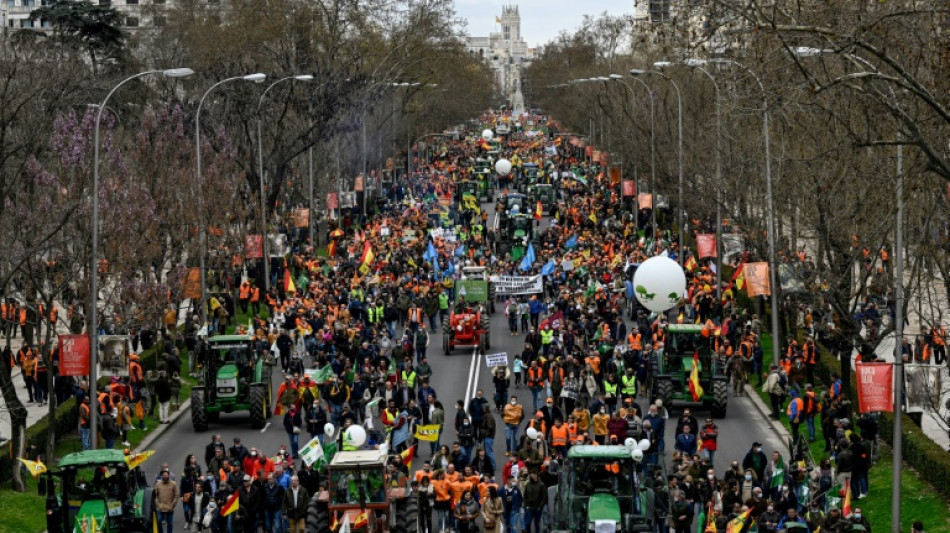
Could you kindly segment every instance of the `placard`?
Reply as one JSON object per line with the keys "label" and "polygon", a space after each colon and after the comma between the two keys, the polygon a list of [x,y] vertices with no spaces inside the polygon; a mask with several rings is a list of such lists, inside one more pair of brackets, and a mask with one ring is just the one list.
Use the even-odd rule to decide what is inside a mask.
{"label": "placard", "polygon": [[98,337],[100,346],[99,365],[99,376],[120,376],[127,377],[129,373],[130,356],[132,352],[131,347],[131,337],[127,335],[104,335]]}
{"label": "placard", "polygon": [[855,367],[858,396],[859,412],[863,413],[876,412],[893,412],[893,367],[891,363],[858,363]]}
{"label": "placard", "polygon": [[354,180],[354,191],[357,192],[363,192],[364,190],[364,177],[362,176],[357,176]]}
{"label": "placard", "polygon": [[698,234],[696,237],[698,256],[701,258],[711,257],[713,258],[717,257],[716,236],[715,234]]}
{"label": "placard", "polygon": [[245,258],[250,259],[259,259],[263,257],[263,252],[262,235],[245,235]]}
{"label": "placard", "polygon": [[319,440],[316,436],[299,450],[299,455],[302,461],[309,466],[313,466],[314,463],[325,458],[325,453]]}
{"label": "placard", "polygon": [[293,211],[294,228],[305,228],[309,227],[310,212],[309,208],[298,208]]}
{"label": "placard", "polygon": [[350,209],[356,206],[356,196],[355,192],[349,191],[340,194],[340,204],[341,208],[346,209]]}
{"label": "placard", "polygon": [[638,203],[639,209],[653,209],[653,195],[649,193],[638,193]]}
{"label": "placard", "polygon": [[508,356],[507,352],[500,352],[502,353],[487,354],[485,355],[486,365],[489,367],[504,366],[508,366]]}
{"label": "placard", "polygon": [[634,180],[622,180],[622,195],[625,197],[632,197],[636,196],[636,188]]}
{"label": "placard", "polygon": [[271,258],[283,258],[291,252],[291,246],[286,234],[280,234],[268,234],[268,244],[269,248],[268,253]]}
{"label": "placard", "polygon": [[339,209],[339,199],[337,193],[328,193],[327,195],[326,204],[328,209]]}
{"label": "placard", "polygon": [[84,334],[72,334],[68,335],[59,335],[58,340],[60,359],[59,373],[63,376],[85,376],[89,374],[89,337]]}

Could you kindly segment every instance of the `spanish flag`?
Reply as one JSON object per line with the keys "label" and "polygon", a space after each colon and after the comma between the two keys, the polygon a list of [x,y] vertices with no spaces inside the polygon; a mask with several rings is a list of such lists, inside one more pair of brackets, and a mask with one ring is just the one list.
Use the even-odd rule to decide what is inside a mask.
{"label": "spanish flag", "polygon": [[696,269],[698,265],[695,256],[690,256],[687,260],[684,266],[686,267],[687,272],[691,272]]}
{"label": "spanish flag", "polygon": [[689,389],[693,402],[698,402],[705,392],[700,383],[699,374],[699,364],[698,350],[694,352],[692,369],[690,373],[689,382]]}
{"label": "spanish flag", "polygon": [[842,505],[842,515],[847,518],[851,516],[852,512],[852,494],[850,486],[850,478],[847,478],[845,485],[845,494],[844,499]]}
{"label": "spanish flag", "polygon": [[400,454],[403,460],[403,464],[408,467],[411,463],[414,457],[416,445],[411,446]]}
{"label": "spanish flag", "polygon": [[239,494],[236,490],[228,499],[226,503],[224,504],[220,510],[220,516],[227,516],[233,513],[239,509]]}
{"label": "spanish flag", "polygon": [[22,458],[17,458],[21,463],[26,466],[32,476],[35,478],[47,471],[47,467],[43,463],[39,461],[32,461]]}
{"label": "spanish flag", "polygon": [[542,204],[540,200],[538,200],[536,205],[535,216],[536,220],[541,220],[543,215],[543,208]]}
{"label": "spanish flag", "polygon": [[130,469],[133,469],[145,462],[149,458],[156,452],[153,450],[145,450],[144,452],[131,454],[125,457],[125,461]]}
{"label": "spanish flag", "polygon": [[359,529],[366,526],[368,523],[368,518],[367,513],[368,512],[364,511],[358,515],[354,521],[353,526],[354,529]]}
{"label": "spanish flag", "polygon": [[289,268],[284,268],[284,286],[285,292],[290,293],[296,293],[296,287],[292,278]]}
{"label": "spanish flag", "polygon": [[371,245],[370,245],[369,241],[365,241],[363,252],[361,258],[361,265],[369,265],[373,262],[375,255]]}
{"label": "spanish flag", "polygon": [[331,240],[327,247],[327,252],[329,257],[334,257],[337,249],[338,245],[336,240]]}

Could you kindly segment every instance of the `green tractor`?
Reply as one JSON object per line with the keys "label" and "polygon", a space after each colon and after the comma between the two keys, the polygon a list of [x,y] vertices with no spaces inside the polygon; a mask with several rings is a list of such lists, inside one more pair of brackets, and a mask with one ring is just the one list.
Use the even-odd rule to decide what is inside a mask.
{"label": "green tractor", "polygon": [[488,158],[477,158],[474,167],[474,181],[478,188],[472,193],[482,202],[488,202],[492,201],[494,193],[492,178],[493,172],[492,160]]}
{"label": "green tractor", "polygon": [[249,411],[252,429],[262,429],[271,415],[272,395],[271,373],[272,364],[253,348],[252,336],[247,335],[223,335],[212,337],[208,341],[210,354],[208,362],[202,369],[199,385],[192,389],[191,402],[192,425],[195,431],[205,431],[209,421],[216,421],[222,412]]}
{"label": "green tractor", "polygon": [[143,533],[152,531],[153,497],[145,475],[139,467],[129,468],[124,450],[108,449],[97,449],[77,452],[66,455],[58,463],[57,470],[45,473],[38,480],[39,494],[46,497],[46,520],[48,533],[72,533],[76,531],[95,531],[103,533]]}
{"label": "green tractor", "polygon": [[631,450],[625,446],[611,445],[603,446],[577,445],[571,447],[564,462],[558,470],[558,483],[553,496],[554,500],[548,508],[552,514],[551,533],[591,533],[595,531],[634,532],[649,532],[655,530],[655,499],[653,490],[639,480],[650,477],[640,473],[640,463],[634,459]]}
{"label": "green tractor", "polygon": [[698,353],[699,366],[698,373],[703,395],[695,401],[701,402],[707,407],[714,418],[722,418],[726,416],[728,397],[728,378],[725,373],[725,369],[714,356],[708,338],[703,335],[703,326],[691,324],[669,324],[667,331],[667,340],[662,350],[655,351],[651,362],[652,386],[653,397],[663,400],[665,406],[671,406],[674,400],[693,402],[693,396],[689,389],[689,378],[693,369],[694,354]]}
{"label": "green tractor", "polygon": [[528,187],[528,195],[533,204],[541,203],[543,214],[552,214],[557,202],[556,193],[553,186],[549,184],[537,183]]}
{"label": "green tractor", "polygon": [[455,200],[459,210],[466,210],[466,204],[465,199],[466,195],[473,197],[478,201],[480,193],[479,182],[472,180],[464,180],[456,183]]}
{"label": "green tractor", "polygon": [[534,227],[536,221],[531,215],[523,214],[508,216],[504,229],[500,231],[495,242],[495,252],[497,256],[502,257],[509,253],[512,261],[518,261],[523,258],[527,250],[528,244],[537,241],[537,234]]}

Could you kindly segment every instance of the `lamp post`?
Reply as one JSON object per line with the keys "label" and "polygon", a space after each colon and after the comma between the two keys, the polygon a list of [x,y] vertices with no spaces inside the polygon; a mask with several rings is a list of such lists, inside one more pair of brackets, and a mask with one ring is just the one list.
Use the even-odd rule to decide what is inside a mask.
{"label": "lamp post", "polygon": [[704,65],[710,63],[734,65],[748,72],[756,82],[760,90],[762,101],[762,119],[767,195],[767,224],[769,256],[769,275],[771,308],[772,320],[771,319],[773,361],[779,361],[780,355],[779,320],[776,279],[774,219],[770,148],[769,105],[767,94],[759,76],[751,69],[742,63],[729,59],[714,59],[708,60],[694,59],[689,61],[691,66]]}
{"label": "lamp post", "polygon": [[662,77],[671,83],[677,95],[678,111],[678,171],[679,175],[678,188],[679,203],[677,213],[678,237],[678,263],[683,267],[685,254],[683,234],[685,230],[683,217],[685,209],[683,202],[684,176],[683,173],[683,111],[681,93],[677,83],[670,77],[660,71],[633,69],[629,72],[634,77],[645,74],[654,74]]}
{"label": "lamp post", "polygon": [[266,95],[272,88],[284,81],[291,80],[309,82],[313,80],[313,75],[295,75],[279,79],[267,87],[260,96],[257,108],[258,120],[257,126],[258,142],[259,176],[260,211],[262,238],[262,250],[264,267],[265,287],[265,292],[269,292],[270,286],[270,261],[267,234],[265,191],[264,184],[263,152],[262,147],[262,115],[261,111],[263,102]]}
{"label": "lamp post", "polygon": [[98,259],[99,179],[99,134],[101,118],[109,100],[118,89],[132,80],[155,74],[160,74],[164,77],[171,78],[185,78],[194,74],[193,70],[186,68],[175,68],[171,69],[145,71],[126,78],[113,87],[102,102],[98,106],[94,130],[94,159],[92,193],[92,201],[90,281],[89,338],[90,353],[89,362],[90,432],[91,448],[95,449],[97,445],[98,433],[97,425],[98,403],[97,387],[98,373],[98,313],[97,309],[98,299],[98,271],[99,263]]}
{"label": "lamp post", "polygon": [[[248,75],[227,78],[212,85],[202,96],[197,107],[195,123],[196,176],[199,189],[199,198],[203,201],[204,197],[203,190],[200,133],[200,117],[201,109],[206,98],[214,89],[223,84],[233,81],[240,80],[260,83],[266,78],[265,74],[257,73]],[[207,225],[203,219],[205,210],[202,205],[199,235],[200,281],[200,307],[199,314],[200,322],[203,326],[207,326],[207,304],[206,257]]]}
{"label": "lamp post", "polygon": [[[656,184],[655,165],[655,109],[653,92],[649,85],[640,78],[633,77],[633,79],[642,85],[647,91],[649,97],[650,107],[650,139],[651,161],[651,185],[654,197],[653,202],[655,203]],[[633,90],[620,74],[610,74],[608,78],[620,83],[628,89],[633,95]],[[655,208],[651,204],[651,229],[655,236]],[[638,208],[636,219],[638,230],[639,228],[639,198],[634,198]],[[637,193],[639,193],[639,188],[637,188]]]}
{"label": "lamp post", "polygon": [[[721,302],[722,281],[721,276],[722,266],[721,237],[722,217],[721,213],[722,199],[722,192],[721,160],[722,156],[721,143],[722,138],[721,129],[721,106],[719,86],[714,76],[701,66],[693,61],[687,60],[681,64],[705,75],[713,84],[715,97],[716,139],[715,173],[716,189],[716,289],[715,293]],[[674,65],[674,63],[660,61],[653,64],[657,68],[663,68]]]}
{"label": "lamp post", "polygon": [[[904,176],[903,169],[902,136],[898,126],[896,149],[896,185],[897,207],[895,230],[895,308],[894,389],[893,409],[895,414],[893,432],[892,509],[891,532],[900,533],[901,514],[902,452],[902,417],[903,409],[902,394],[904,383],[903,353],[902,348],[904,320],[903,259],[903,244]],[[810,57],[822,54],[834,54],[834,50],[820,49],[805,47],[794,47],[791,54],[800,57]],[[864,57],[844,52],[844,56],[879,74],[879,69]],[[891,100],[897,108],[897,95],[892,86],[888,85]]]}

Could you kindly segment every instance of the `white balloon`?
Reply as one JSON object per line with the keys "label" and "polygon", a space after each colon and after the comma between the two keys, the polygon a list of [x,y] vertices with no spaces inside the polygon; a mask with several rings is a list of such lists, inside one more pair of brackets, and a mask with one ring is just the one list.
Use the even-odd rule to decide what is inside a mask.
{"label": "white balloon", "polygon": [[629,450],[631,450],[635,447],[637,443],[635,439],[628,437],[624,442],[624,446]]}
{"label": "white balloon", "polygon": [[348,445],[359,448],[366,442],[367,436],[365,429],[359,425],[352,425],[344,432],[343,441],[344,445]]}
{"label": "white balloon", "polygon": [[538,437],[538,431],[534,428],[527,428],[526,433],[527,437],[532,440],[536,440]]}
{"label": "white balloon", "polygon": [[644,261],[636,270],[633,282],[636,298],[641,304],[651,311],[661,313],[675,307],[686,292],[686,276],[681,266],[667,257],[657,256]]}
{"label": "white balloon", "polygon": [[334,431],[335,429],[333,424],[332,423],[329,423],[325,424],[324,429],[326,436],[331,437],[334,435]]}
{"label": "white balloon", "polygon": [[631,453],[631,457],[634,461],[638,462],[642,461],[644,454],[642,453],[644,452],[639,449],[634,449]]}
{"label": "white balloon", "polygon": [[484,140],[489,141],[493,139],[494,135],[493,131],[490,129],[487,129],[483,130],[482,135],[481,135]]}
{"label": "white balloon", "polygon": [[638,449],[644,452],[648,451],[650,449],[651,445],[650,441],[647,439],[643,439],[637,444]]}
{"label": "white balloon", "polygon": [[512,166],[511,162],[506,159],[499,159],[495,165],[495,169],[498,174],[503,175],[507,175],[511,172]]}

